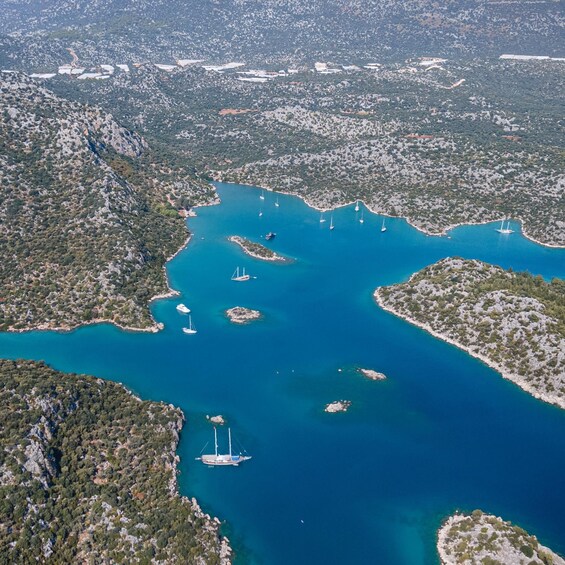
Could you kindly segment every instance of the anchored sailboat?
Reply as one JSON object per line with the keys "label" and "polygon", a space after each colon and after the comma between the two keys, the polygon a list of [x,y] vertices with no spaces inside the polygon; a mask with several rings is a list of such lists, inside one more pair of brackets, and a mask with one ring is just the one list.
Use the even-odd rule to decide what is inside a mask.
{"label": "anchored sailboat", "polygon": [[321,213],[319,222],[322,223],[326,222],[326,219],[325,219],[322,211]]}
{"label": "anchored sailboat", "polygon": [[331,216],[329,229],[332,230],[334,230],[335,227],[333,223],[333,214],[332,212]]}
{"label": "anchored sailboat", "polygon": [[176,310],[184,314],[187,314],[191,312],[191,310],[183,304],[181,303],[176,306]]}
{"label": "anchored sailboat", "polygon": [[385,232],[387,229],[385,225],[385,219],[383,216],[383,220],[381,228],[381,232]]}
{"label": "anchored sailboat", "polygon": [[359,201],[357,200],[356,202],[355,211],[358,212],[359,210]]}
{"label": "anchored sailboat", "polygon": [[214,441],[215,447],[214,454],[206,454],[196,458],[198,460],[207,465],[218,466],[237,466],[242,462],[251,459],[251,456],[241,454],[234,455],[232,452],[231,431],[228,427],[229,448],[229,454],[219,454],[218,451],[217,431],[214,426]]}
{"label": "anchored sailboat", "polygon": [[275,202],[275,206],[278,207],[279,207],[279,202],[278,195]]}
{"label": "anchored sailboat", "polygon": [[359,220],[359,221],[362,225],[364,222],[364,218],[363,213],[364,213],[362,210],[361,216]]}
{"label": "anchored sailboat", "polygon": [[191,320],[191,316],[189,314],[189,325],[188,329],[187,327],[182,328],[182,331],[186,334],[195,334],[198,332],[197,331],[193,325]]}
{"label": "anchored sailboat", "polygon": [[232,281],[243,282],[243,281],[247,281],[250,279],[250,275],[245,273],[245,266],[242,270],[241,275],[240,273],[240,269],[241,268],[237,267],[233,274],[231,278]]}
{"label": "anchored sailboat", "polygon": [[507,221],[506,228],[504,226],[504,219],[503,221],[502,219],[500,228],[497,228],[496,231],[502,234],[509,234],[513,233],[513,230],[509,228],[509,220]]}
{"label": "anchored sailboat", "polygon": [[260,196],[261,201],[262,200],[266,199],[265,198],[263,189]]}

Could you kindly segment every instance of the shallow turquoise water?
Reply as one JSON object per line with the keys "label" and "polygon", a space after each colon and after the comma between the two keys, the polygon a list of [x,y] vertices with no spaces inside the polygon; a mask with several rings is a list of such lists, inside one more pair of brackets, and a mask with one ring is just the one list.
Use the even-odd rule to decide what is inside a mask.
{"label": "shallow turquoise water", "polygon": [[[371,300],[374,287],[404,280],[413,272],[445,256],[460,255],[552,277],[565,277],[565,251],[540,247],[519,235],[501,236],[489,225],[457,228],[447,237],[428,237],[398,219],[387,219],[388,232],[380,234],[381,218],[365,212],[365,223],[359,224],[352,205],[334,212],[335,231],[319,221],[319,214],[294,197],[280,196],[278,209],[270,192],[262,203],[255,188],[219,185],[222,205],[200,209],[189,225],[195,234],[189,246],[169,264],[170,282],[183,296],[154,303],[154,315],[167,326],[158,334],[125,333],[109,325],[86,327],[70,333],[34,332],[18,335],[0,334],[0,357],[44,359],[58,369],[86,373],[121,381],[143,397],[175,403],[185,411],[188,421],[180,444],[181,493],[198,498],[206,510],[228,521],[226,531],[237,548],[240,562],[278,563],[371,563],[419,565],[437,563],[435,535],[442,518],[456,509],[481,508],[522,525],[555,550],[565,554],[565,412],[534,399],[478,361],[378,308]],[[193,459],[213,436],[205,415],[220,413],[228,418],[236,438],[254,457],[239,468],[206,468]],[[258,240],[271,229],[278,234],[270,247],[297,260],[286,266],[250,259],[226,237],[235,233]],[[242,328],[228,324],[222,310],[237,304],[263,310],[265,321]],[[187,320],[174,310],[180,300],[192,308],[198,335],[186,336],[180,330]],[[323,414],[324,404],[342,398],[353,400],[348,414]],[[370,382],[351,370],[356,365],[386,372],[388,381]],[[238,264],[257,277],[247,283],[234,283],[229,278]]]}

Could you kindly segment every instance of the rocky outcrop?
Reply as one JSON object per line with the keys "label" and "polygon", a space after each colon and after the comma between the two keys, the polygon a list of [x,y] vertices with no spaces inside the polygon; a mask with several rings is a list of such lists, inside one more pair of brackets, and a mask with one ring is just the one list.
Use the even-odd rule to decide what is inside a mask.
{"label": "rocky outcrop", "polygon": [[232,323],[241,325],[250,323],[262,319],[263,315],[259,310],[255,310],[245,307],[237,306],[226,310],[225,313],[228,318]]}
{"label": "rocky outcrop", "polygon": [[351,405],[351,401],[347,400],[339,400],[330,403],[326,405],[324,411],[330,413],[346,412]]}

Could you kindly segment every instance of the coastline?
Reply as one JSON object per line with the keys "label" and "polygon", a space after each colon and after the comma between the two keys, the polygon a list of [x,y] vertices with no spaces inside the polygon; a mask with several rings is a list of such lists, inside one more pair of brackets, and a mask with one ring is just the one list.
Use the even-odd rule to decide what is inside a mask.
{"label": "coastline", "polygon": [[[102,324],[109,324],[114,326],[123,331],[141,333],[156,333],[160,331],[164,328],[164,324],[156,320],[149,309],[150,318],[153,322],[150,326],[144,327],[129,326],[121,324],[109,319],[101,318],[88,321],[84,321],[73,325],[51,326],[47,324],[39,324],[33,327],[22,329],[8,329],[6,333],[20,334],[35,331],[49,331],[61,333],[67,333],[83,327]],[[165,299],[180,295],[179,291],[171,287],[167,270],[167,264],[186,248],[192,237],[192,233],[189,232],[183,244],[170,256],[165,261],[162,268],[164,274],[165,284],[168,290],[164,292],[157,294],[150,298],[147,304],[148,310],[153,302],[157,300]]]}
{"label": "coastline", "polygon": [[413,228],[422,233],[428,236],[437,237],[443,237],[448,236],[450,231],[462,226],[477,226],[490,224],[509,219],[520,223],[520,233],[527,239],[541,246],[554,249],[565,249],[565,244],[561,245],[542,242],[529,235],[525,228],[525,222],[521,217],[511,218],[502,217],[482,222],[477,222],[469,221],[450,224],[439,231],[431,231],[414,224],[412,219],[408,216],[396,215],[392,215],[384,212],[380,212],[372,208],[362,199],[353,200],[338,204],[332,207],[324,208],[317,205],[306,196],[282,190],[276,190],[268,186],[244,184],[229,181],[215,180],[214,182],[225,184],[240,185],[295,197],[299,198],[309,207],[319,212],[327,212],[350,206],[359,201],[370,213],[387,218],[403,219]]}
{"label": "coastline", "polygon": [[436,546],[437,550],[440,560],[441,565],[448,563],[449,556],[445,550],[447,537],[449,529],[453,524],[456,516],[459,516],[457,514],[446,517],[442,522],[440,527],[437,531],[436,538]]}
{"label": "coastline", "polygon": [[[561,556],[546,546],[540,543],[536,536],[527,532],[519,526],[505,520],[499,516],[489,514],[477,509],[470,513],[457,511],[443,519],[441,524],[436,533],[436,547],[441,565],[456,565],[462,562],[462,556],[463,552],[474,554],[477,562],[483,562],[483,557],[490,557],[492,563],[513,563],[522,562],[522,556],[527,556],[523,546],[530,547],[531,556],[536,558],[529,563],[541,563],[540,557],[545,556],[549,558],[545,563],[551,563],[555,565],[564,565],[565,561]],[[497,545],[492,546],[479,537],[484,533],[486,539],[492,539],[492,534],[496,532]],[[471,526],[461,531],[460,525],[470,522]],[[464,548],[459,550],[457,543],[464,543]]]}
{"label": "coastline", "polygon": [[[509,372],[501,365],[493,361],[487,357],[458,342],[442,333],[434,329],[428,324],[418,321],[395,310],[391,307],[385,304],[379,292],[381,287],[374,291],[373,296],[375,301],[380,308],[427,332],[436,338],[448,343],[464,351],[482,362],[499,373],[505,379],[511,381],[533,397],[565,410],[565,400],[537,390],[523,380],[521,376]],[[408,280],[410,281],[414,275]]]}
{"label": "coastline", "polygon": [[175,427],[171,430],[174,438],[171,444],[171,450],[169,454],[171,458],[171,478],[169,482],[169,492],[172,497],[179,497],[183,502],[191,507],[192,511],[197,518],[202,519],[205,523],[204,529],[212,531],[216,534],[220,545],[219,560],[219,565],[230,565],[232,561],[231,557],[232,549],[228,538],[220,534],[219,530],[222,522],[216,517],[212,517],[202,510],[196,498],[189,498],[180,494],[178,487],[178,482],[177,478],[179,473],[178,466],[180,458],[177,452],[183,427],[186,420],[184,413],[181,409],[171,404],[170,406],[179,412],[179,418],[175,423]]}

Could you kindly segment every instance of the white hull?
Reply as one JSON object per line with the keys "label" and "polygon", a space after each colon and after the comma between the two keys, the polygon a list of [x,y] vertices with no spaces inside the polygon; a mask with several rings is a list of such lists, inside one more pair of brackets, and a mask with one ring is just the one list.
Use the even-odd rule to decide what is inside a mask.
{"label": "white hull", "polygon": [[237,466],[241,463],[252,458],[249,456],[239,456],[219,455],[218,456],[212,455],[203,455],[200,459],[204,464],[212,466]]}
{"label": "white hull", "polygon": [[176,306],[176,310],[182,313],[187,314],[191,312],[191,310],[183,304],[180,304]]}
{"label": "white hull", "polygon": [[197,333],[197,330],[193,327],[191,317],[189,314],[189,327],[182,328],[182,331],[186,334],[192,335]]}
{"label": "white hull", "polygon": [[251,459],[251,456],[243,455],[239,454],[235,456],[232,452],[231,431],[228,427],[229,447],[229,454],[219,454],[218,449],[217,432],[215,427],[214,429],[214,438],[215,454],[206,454],[196,458],[196,460],[200,460],[203,463],[210,466],[237,466],[241,463],[250,459]]}
{"label": "white hull", "polygon": [[250,275],[243,275],[245,276],[233,277],[232,280],[238,282],[242,282],[250,280]]}

